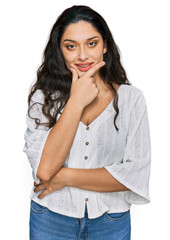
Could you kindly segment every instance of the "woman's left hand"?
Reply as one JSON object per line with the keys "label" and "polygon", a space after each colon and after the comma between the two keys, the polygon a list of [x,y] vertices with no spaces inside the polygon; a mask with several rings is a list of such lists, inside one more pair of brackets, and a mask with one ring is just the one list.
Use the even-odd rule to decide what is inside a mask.
{"label": "woman's left hand", "polygon": [[50,178],[50,180],[46,181],[42,181],[38,184],[34,182],[34,186],[35,186],[34,192],[36,192],[36,193],[44,189],[44,190],[38,197],[40,200],[48,194],[53,192],[57,190],[59,190],[67,186],[67,175],[65,174],[68,168],[62,167],[55,175]]}

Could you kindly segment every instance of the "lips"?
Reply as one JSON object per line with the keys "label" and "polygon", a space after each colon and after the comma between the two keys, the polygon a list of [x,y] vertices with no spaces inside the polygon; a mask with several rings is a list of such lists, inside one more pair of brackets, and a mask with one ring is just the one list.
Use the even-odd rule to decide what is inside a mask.
{"label": "lips", "polygon": [[92,66],[93,63],[77,63],[79,64],[75,64],[79,70],[85,72],[83,71],[88,71]]}

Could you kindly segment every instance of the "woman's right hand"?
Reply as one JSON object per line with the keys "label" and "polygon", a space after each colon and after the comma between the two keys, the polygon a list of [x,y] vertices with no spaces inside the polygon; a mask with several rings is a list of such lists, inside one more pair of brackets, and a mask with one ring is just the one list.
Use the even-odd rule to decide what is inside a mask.
{"label": "woman's right hand", "polygon": [[72,83],[70,93],[70,98],[74,101],[79,104],[84,108],[94,100],[97,96],[99,91],[96,86],[94,76],[97,71],[106,64],[102,61],[95,65],[91,68],[79,78],[78,79],[78,74],[76,70],[74,68],[70,68],[70,70],[72,73]]}

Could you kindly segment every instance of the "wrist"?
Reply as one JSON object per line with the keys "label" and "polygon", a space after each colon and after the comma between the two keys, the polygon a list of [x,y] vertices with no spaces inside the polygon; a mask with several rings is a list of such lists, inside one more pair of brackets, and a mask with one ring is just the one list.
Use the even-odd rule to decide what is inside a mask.
{"label": "wrist", "polygon": [[60,172],[62,175],[63,180],[64,178],[64,183],[66,187],[72,186],[71,185],[71,169],[66,167],[63,167]]}
{"label": "wrist", "polygon": [[83,111],[84,107],[80,102],[74,99],[74,97],[70,97],[68,100],[68,103],[72,106],[73,106],[78,110],[81,112]]}

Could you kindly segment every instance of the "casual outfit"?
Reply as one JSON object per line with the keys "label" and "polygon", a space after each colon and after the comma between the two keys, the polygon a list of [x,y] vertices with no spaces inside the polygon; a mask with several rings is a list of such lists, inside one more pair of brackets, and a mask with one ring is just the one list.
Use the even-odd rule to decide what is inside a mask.
{"label": "casual outfit", "polygon": [[[104,168],[116,179],[122,184],[127,187],[131,191],[111,192],[95,192],[71,187],[67,187],[51,193],[42,199],[36,198],[40,193],[34,193],[34,185],[31,194],[31,205],[37,206],[46,210],[43,214],[37,215],[44,224],[55,216],[58,223],[58,219],[62,219],[63,231],[65,235],[68,227],[68,231],[80,234],[79,228],[77,224],[77,219],[81,220],[80,230],[87,225],[88,227],[88,236],[88,240],[92,239],[104,239],[128,240],[128,237],[123,238],[123,232],[119,234],[119,226],[122,232],[127,228],[123,225],[126,221],[128,226],[130,226],[130,210],[131,204],[145,204],[150,202],[149,191],[149,183],[151,156],[151,150],[149,126],[146,101],[143,92],[135,86],[122,84],[117,91],[119,99],[118,102],[119,114],[116,120],[116,124],[119,130],[118,132],[114,125],[115,110],[113,107],[113,99],[99,116],[91,123],[87,126],[80,121],[76,133],[73,143],[68,156],[63,166],[70,168],[87,169]],[[45,99],[41,90],[37,90],[34,94],[31,101],[34,105],[30,112],[31,118],[26,114],[27,125],[27,129],[25,133],[25,144],[24,149],[32,168],[33,178],[38,184],[39,180],[36,175],[44,145],[49,133],[51,130],[44,126],[39,126],[36,130],[36,123],[32,118],[37,117],[43,122],[47,122],[46,118],[42,113],[42,104]],[[34,213],[31,209],[31,219],[35,219],[35,224],[38,224]],[[48,239],[77,239],[76,237],[60,238],[45,238]],[[60,235],[60,233],[52,227],[50,231]],[[118,216],[123,222],[114,221]],[[100,232],[106,236],[99,238]],[[57,122],[62,113],[57,115]],[[125,233],[128,236],[130,229]],[[109,235],[111,230],[113,235]],[[78,238],[82,240],[87,238]],[[49,234],[45,231],[44,234]],[[41,104],[34,104],[37,102]],[[45,225],[42,229],[44,231]]]}

